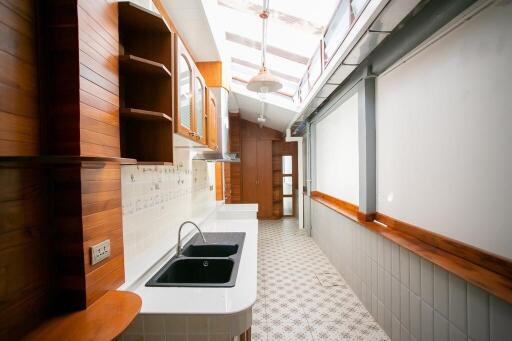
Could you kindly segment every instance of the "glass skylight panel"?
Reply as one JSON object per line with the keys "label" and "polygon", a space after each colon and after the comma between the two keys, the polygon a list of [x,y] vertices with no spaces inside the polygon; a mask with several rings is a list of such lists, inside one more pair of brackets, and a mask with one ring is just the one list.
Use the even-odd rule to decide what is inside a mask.
{"label": "glass skylight panel", "polygon": [[[267,42],[268,46],[274,46],[302,56],[309,59],[313,48],[318,43],[319,37],[314,35],[306,34],[297,30],[295,27],[281,23],[279,21],[268,19],[268,29]],[[225,19],[224,27],[226,31],[252,40],[259,43],[261,42],[262,32],[262,21],[258,16],[245,13],[226,8],[224,11],[223,16]]]}
{"label": "glass skylight panel", "polygon": [[[301,78],[306,69],[306,65],[299,63],[267,53],[266,60],[267,58],[267,65],[269,69],[273,69],[297,78]],[[261,54],[260,50],[252,48],[237,43],[226,41],[226,51],[233,57],[255,64],[260,65],[261,63]]]}
{"label": "glass skylight panel", "polygon": [[[270,3],[270,11],[274,10],[286,13],[291,15],[314,23],[325,27],[329,21],[339,1],[340,0],[331,0],[311,1],[283,0],[272,0]],[[260,5],[262,1],[250,1]]]}

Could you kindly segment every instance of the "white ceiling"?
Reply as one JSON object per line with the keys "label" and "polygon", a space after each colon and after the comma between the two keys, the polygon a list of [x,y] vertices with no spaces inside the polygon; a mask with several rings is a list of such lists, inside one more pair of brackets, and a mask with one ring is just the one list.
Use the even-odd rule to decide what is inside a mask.
{"label": "white ceiling", "polygon": [[209,0],[164,0],[163,3],[173,21],[181,37],[186,41],[187,45],[192,51],[190,51],[196,61],[204,61],[221,60],[220,47],[215,44],[220,40],[214,36],[220,34],[224,35],[224,32],[219,33],[219,29],[218,25],[210,25],[206,11],[215,12],[217,7],[216,2]]}

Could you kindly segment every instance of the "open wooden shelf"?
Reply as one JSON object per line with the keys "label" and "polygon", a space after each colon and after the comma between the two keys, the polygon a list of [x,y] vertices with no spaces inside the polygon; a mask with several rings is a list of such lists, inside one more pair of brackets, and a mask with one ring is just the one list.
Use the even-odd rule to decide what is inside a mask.
{"label": "open wooden shelf", "polygon": [[117,163],[122,165],[131,164],[135,164],[138,162],[134,159],[130,158],[106,157],[88,156],[62,155],[39,155],[37,156],[0,156],[0,167],[5,164],[36,165],[61,165],[84,164],[90,163],[91,164]]}
{"label": "open wooden shelf", "polygon": [[173,33],[160,14],[151,11],[129,1],[119,2],[119,30],[120,54],[119,58],[120,78],[120,118],[121,156],[136,159],[138,164],[158,165],[172,164],[173,158],[173,78],[171,73],[174,55],[173,50]]}
{"label": "open wooden shelf", "polygon": [[171,33],[170,29],[160,15],[142,7],[130,1],[121,1],[119,4],[119,13],[120,21],[119,23],[123,30],[132,31],[145,31],[159,33]]}
{"label": "open wooden shelf", "polygon": [[119,59],[121,71],[122,73],[135,74],[139,76],[144,75],[158,77],[171,77],[171,73],[167,67],[164,64],[144,58],[129,54],[125,55],[120,55]]}
{"label": "open wooden shelf", "polygon": [[120,112],[122,116],[130,118],[134,118],[146,120],[166,120],[170,122],[172,122],[172,118],[164,113],[160,112],[144,110],[140,109],[130,108],[121,108]]}

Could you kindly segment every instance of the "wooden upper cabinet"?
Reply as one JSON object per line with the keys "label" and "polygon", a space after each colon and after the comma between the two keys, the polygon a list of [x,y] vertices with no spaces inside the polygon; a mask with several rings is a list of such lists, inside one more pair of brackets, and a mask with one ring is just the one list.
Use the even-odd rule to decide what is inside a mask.
{"label": "wooden upper cabinet", "polygon": [[217,137],[217,116],[218,118],[217,109],[217,104],[216,99],[213,93],[207,88],[207,100],[208,98],[207,105],[207,144],[209,148],[213,150],[217,150],[218,146]]}
{"label": "wooden upper cabinet", "polygon": [[175,72],[176,76],[176,96],[175,125],[175,132],[193,140],[195,133],[195,122],[193,96],[193,80],[194,82],[193,67],[194,63],[190,55],[179,38],[177,36],[176,41],[176,68]]}
{"label": "wooden upper cabinet", "polygon": [[206,106],[207,102],[206,91],[206,83],[190,54],[179,37],[176,37],[176,68],[175,72],[176,86],[176,105],[174,118],[175,122],[175,132],[195,142],[206,145],[207,141],[207,127],[206,119],[207,111]]}

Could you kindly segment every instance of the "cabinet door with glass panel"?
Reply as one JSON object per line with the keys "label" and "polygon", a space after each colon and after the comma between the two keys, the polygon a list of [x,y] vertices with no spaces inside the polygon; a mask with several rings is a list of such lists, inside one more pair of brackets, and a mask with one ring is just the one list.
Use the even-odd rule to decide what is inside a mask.
{"label": "cabinet door with glass panel", "polygon": [[195,120],[196,123],[195,128],[195,137],[196,141],[202,144],[206,144],[206,129],[207,131],[206,122],[206,91],[205,82],[198,69],[195,66],[194,71],[194,98]]}
{"label": "cabinet door with glass panel", "polygon": [[187,50],[180,39],[176,37],[176,57],[175,61],[176,97],[176,105],[174,118],[175,122],[175,132],[180,134],[188,138],[195,140],[195,119],[193,95],[194,88],[193,84],[194,80],[194,62]]}

